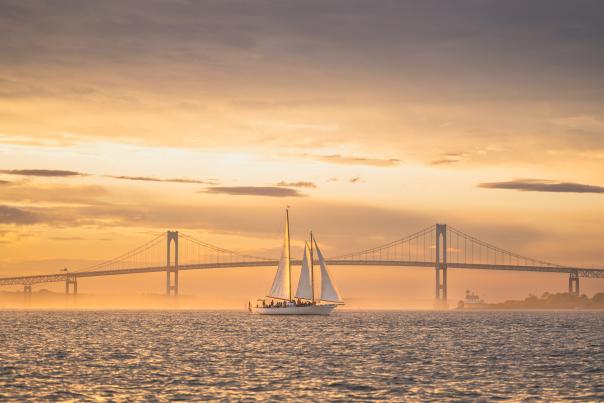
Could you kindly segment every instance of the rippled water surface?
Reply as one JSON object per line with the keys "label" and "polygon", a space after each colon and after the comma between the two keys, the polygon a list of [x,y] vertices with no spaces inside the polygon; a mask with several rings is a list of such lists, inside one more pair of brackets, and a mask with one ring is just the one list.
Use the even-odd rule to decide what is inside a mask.
{"label": "rippled water surface", "polygon": [[113,311],[20,312],[0,311],[0,398],[7,400],[124,399],[159,400],[251,400],[255,399],[324,400],[422,400],[567,399],[604,400],[604,312],[408,312],[360,313],[338,312],[329,317],[278,317],[256,316],[233,312]]}

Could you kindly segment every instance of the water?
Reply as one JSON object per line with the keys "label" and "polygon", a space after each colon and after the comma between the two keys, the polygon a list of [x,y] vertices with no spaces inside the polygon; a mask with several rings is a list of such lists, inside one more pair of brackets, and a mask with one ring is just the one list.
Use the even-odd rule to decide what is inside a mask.
{"label": "water", "polygon": [[330,317],[271,317],[232,312],[114,311],[34,311],[30,312],[0,311],[0,399],[61,400],[75,399],[102,400],[138,399],[143,400],[252,400],[256,399],[334,401],[369,400],[494,400],[499,399],[604,400],[604,312],[406,312],[336,313]]}

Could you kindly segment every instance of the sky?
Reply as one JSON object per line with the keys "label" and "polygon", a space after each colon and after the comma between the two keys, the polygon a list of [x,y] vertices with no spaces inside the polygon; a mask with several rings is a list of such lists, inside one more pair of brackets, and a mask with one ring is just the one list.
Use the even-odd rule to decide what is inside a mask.
{"label": "sky", "polygon": [[[484,240],[524,255],[568,265],[604,268],[604,4],[599,1],[303,1],[0,1],[0,276],[53,273],[67,266],[74,270],[118,255],[172,228],[218,246],[278,258],[285,206],[290,205],[294,252],[298,254],[311,228],[320,238],[326,257],[387,243],[440,221]],[[428,305],[433,297],[433,270],[333,268],[341,292],[354,306],[395,307]],[[565,275],[449,271],[449,296],[459,299],[468,287],[491,301],[568,289]],[[269,289],[273,268],[188,273],[182,277],[181,292],[209,297],[210,303],[232,307]],[[80,293],[162,293],[164,276],[154,275],[83,280]],[[582,280],[582,290],[589,294],[604,290],[603,280]],[[42,286],[60,291],[62,284]]]}

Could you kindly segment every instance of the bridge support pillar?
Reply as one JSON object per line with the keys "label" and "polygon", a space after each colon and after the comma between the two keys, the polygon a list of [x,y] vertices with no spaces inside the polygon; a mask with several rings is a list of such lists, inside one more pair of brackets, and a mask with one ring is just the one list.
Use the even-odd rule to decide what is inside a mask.
{"label": "bridge support pillar", "polygon": [[[166,277],[166,295],[170,296],[171,295],[178,296],[179,282],[179,260],[178,231],[167,231],[167,254]],[[171,247],[172,241],[174,244],[174,266],[171,265]]]}
{"label": "bridge support pillar", "polygon": [[446,308],[448,304],[447,303],[447,235],[446,224],[436,224],[436,234],[435,257],[435,278],[436,282],[435,287],[435,304],[437,308]]}
{"label": "bridge support pillar", "polygon": [[69,275],[66,277],[65,288],[65,294],[69,294],[73,293],[73,295],[77,295],[77,277],[73,275]]}
{"label": "bridge support pillar", "polygon": [[578,272],[576,271],[571,271],[569,277],[569,294],[580,295],[579,280]]}

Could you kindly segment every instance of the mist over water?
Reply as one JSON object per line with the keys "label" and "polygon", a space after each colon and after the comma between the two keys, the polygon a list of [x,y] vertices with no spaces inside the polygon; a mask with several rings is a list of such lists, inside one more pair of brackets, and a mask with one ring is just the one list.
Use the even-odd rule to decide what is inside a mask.
{"label": "mist over water", "polygon": [[456,400],[490,399],[604,400],[604,312],[337,312],[330,317],[279,317],[255,316],[237,312],[168,311],[0,311],[0,400],[101,399],[169,400],[176,399],[268,399],[349,401],[354,400]]}

